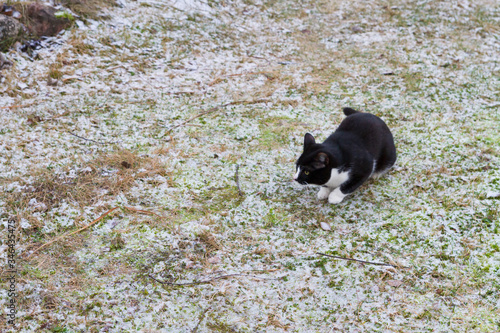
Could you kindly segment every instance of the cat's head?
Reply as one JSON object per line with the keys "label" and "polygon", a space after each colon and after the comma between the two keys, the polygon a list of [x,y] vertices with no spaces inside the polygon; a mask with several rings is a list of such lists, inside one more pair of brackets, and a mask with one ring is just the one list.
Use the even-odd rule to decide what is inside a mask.
{"label": "cat's head", "polygon": [[304,139],[304,150],[302,154],[296,162],[296,173],[294,176],[294,180],[303,185],[311,184],[320,185],[327,183],[330,178],[332,167],[335,163],[333,156],[329,153],[325,151],[324,146],[316,143],[314,138],[310,133],[306,133]]}

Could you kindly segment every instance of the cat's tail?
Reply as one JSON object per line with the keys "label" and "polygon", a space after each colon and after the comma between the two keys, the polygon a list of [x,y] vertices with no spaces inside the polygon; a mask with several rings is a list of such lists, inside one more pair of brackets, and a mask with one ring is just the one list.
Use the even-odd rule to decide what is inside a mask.
{"label": "cat's tail", "polygon": [[348,107],[344,107],[346,108],[343,108],[343,111],[346,116],[348,116],[356,113],[360,113],[360,112],[354,109]]}

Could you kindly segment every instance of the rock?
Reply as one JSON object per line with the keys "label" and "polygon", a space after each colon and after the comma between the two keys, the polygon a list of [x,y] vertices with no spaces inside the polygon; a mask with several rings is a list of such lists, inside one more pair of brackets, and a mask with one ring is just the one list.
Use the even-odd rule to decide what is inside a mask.
{"label": "rock", "polygon": [[46,36],[54,36],[64,29],[68,28],[71,24],[71,22],[68,18],[62,17],[56,17],[55,14],[58,10],[52,7],[37,3],[30,3],[26,8],[25,16],[28,29],[30,33],[37,37]]}
{"label": "rock", "polygon": [[[0,13],[6,16],[12,16],[17,12],[14,7],[8,5],[2,4],[0,4]],[[15,17],[13,18],[17,18],[19,17]]]}
{"label": "rock", "polygon": [[10,6],[5,4],[1,4],[0,7],[0,13],[7,16],[10,16],[16,19],[20,19],[22,17],[21,13],[16,10],[13,6]]}
{"label": "rock", "polygon": [[11,17],[3,15],[0,15],[0,51],[5,51],[13,44],[17,41],[21,39],[23,35],[23,28],[21,24],[15,19]]}
{"label": "rock", "polygon": [[359,26],[353,26],[350,28],[352,32],[357,33],[361,33],[363,32],[363,28],[362,28]]}

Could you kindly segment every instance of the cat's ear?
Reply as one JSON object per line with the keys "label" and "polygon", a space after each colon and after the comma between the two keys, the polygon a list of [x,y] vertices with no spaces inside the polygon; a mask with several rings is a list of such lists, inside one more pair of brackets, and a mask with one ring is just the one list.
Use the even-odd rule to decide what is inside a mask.
{"label": "cat's ear", "polygon": [[327,154],[323,152],[320,152],[315,156],[313,164],[316,169],[318,169],[323,168],[327,166],[329,162],[329,159]]}
{"label": "cat's ear", "polygon": [[309,145],[315,144],[315,139],[312,134],[308,133],[306,133],[304,137],[304,147],[311,146]]}

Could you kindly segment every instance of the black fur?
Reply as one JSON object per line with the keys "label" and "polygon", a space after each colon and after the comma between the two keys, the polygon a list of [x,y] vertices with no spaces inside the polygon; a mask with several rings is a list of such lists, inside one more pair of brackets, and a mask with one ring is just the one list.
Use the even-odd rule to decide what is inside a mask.
{"label": "black fur", "polygon": [[381,119],[374,115],[360,112],[350,108],[344,108],[343,112],[347,116],[334,133],[329,136],[322,144],[316,143],[314,137],[308,133],[304,136],[304,151],[296,163],[296,168],[300,167],[301,171],[295,180],[301,184],[325,185],[330,179],[333,168],[341,172],[348,171],[348,179],[340,184],[340,191],[345,195],[351,193],[364,183],[372,174],[382,174],[394,165],[396,158],[396,151],[392,135],[388,127]]}

